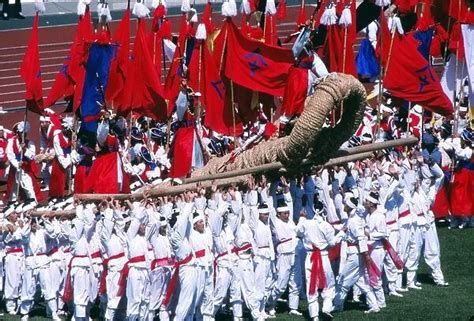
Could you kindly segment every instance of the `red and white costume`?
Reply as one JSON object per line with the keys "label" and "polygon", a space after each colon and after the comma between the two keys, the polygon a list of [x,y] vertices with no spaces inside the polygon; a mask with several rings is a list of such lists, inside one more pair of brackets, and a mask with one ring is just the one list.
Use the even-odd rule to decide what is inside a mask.
{"label": "red and white costume", "polygon": [[316,79],[327,75],[328,71],[325,65],[316,53],[314,53],[310,56],[305,56],[289,69],[287,83],[283,97],[282,112],[283,114],[281,120],[283,122],[288,122],[294,115],[299,116],[303,111],[306,97],[312,94],[313,90],[312,86]]}
{"label": "red and white costume", "polygon": [[[7,198],[11,201],[15,201],[18,199],[17,190],[17,184],[20,183],[19,192],[23,191],[26,199],[33,199],[38,202],[42,200],[42,196],[39,185],[37,181],[37,178],[39,174],[39,170],[35,161],[36,148],[33,142],[26,140],[26,146],[22,155],[21,151],[21,147],[17,137],[14,137],[8,141],[6,151],[8,159],[11,165],[8,176],[7,187]],[[21,171],[19,164],[20,160],[23,160]]]}
{"label": "red and white costume", "polygon": [[68,182],[68,175],[71,175],[73,163],[71,155],[71,142],[61,131],[56,131],[53,140],[53,145],[55,156],[53,160],[50,183],[49,190],[49,196],[52,198],[60,198],[66,196],[65,188]]}

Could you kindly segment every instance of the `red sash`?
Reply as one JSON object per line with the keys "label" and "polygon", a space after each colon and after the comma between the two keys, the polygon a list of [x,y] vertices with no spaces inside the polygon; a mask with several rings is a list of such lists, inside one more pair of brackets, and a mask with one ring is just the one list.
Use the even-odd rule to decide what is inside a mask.
{"label": "red sash", "polygon": [[49,256],[51,256],[60,250],[59,249],[58,247],[53,247],[47,254]]}
{"label": "red sash", "polygon": [[404,263],[400,258],[397,253],[393,248],[391,244],[387,239],[383,239],[382,241],[384,249],[386,250],[393,261],[398,270],[403,270],[404,266]]}
{"label": "red sash", "polygon": [[318,248],[313,245],[313,249],[311,251],[311,255],[310,260],[312,264],[311,269],[309,288],[308,294],[312,295],[315,294],[317,289],[322,289],[326,287],[326,280],[322,261],[321,252]]}
{"label": "red sash", "polygon": [[110,260],[112,260],[120,258],[125,256],[125,255],[122,251],[121,253],[114,255],[104,260],[103,261],[103,270],[101,274],[100,281],[99,291],[99,295],[105,295],[107,292],[106,279],[108,272],[108,264]]}
{"label": "red sash", "polygon": [[129,271],[129,264],[142,262],[146,261],[146,259],[144,255],[133,257],[124,265],[120,274],[119,283],[118,281],[119,288],[117,294],[117,296],[123,296],[125,293],[126,282],[128,277]]}
{"label": "red sash", "polygon": [[169,257],[165,257],[161,258],[158,258],[153,260],[151,264],[151,270],[153,270],[158,266],[170,266],[175,264],[174,259],[175,258]]}
{"label": "red sash", "polygon": [[163,301],[163,306],[165,306],[166,307],[169,303],[171,299],[173,293],[177,284],[178,279],[179,275],[179,270],[180,266],[188,263],[192,261],[193,257],[193,255],[191,254],[181,261],[177,261],[174,265],[174,271],[169,283],[164,300]]}
{"label": "red sash", "polygon": [[11,248],[7,250],[6,251],[6,255],[16,253],[23,253],[23,249],[21,248]]}
{"label": "red sash", "polygon": [[276,247],[277,247],[282,244],[286,243],[294,239],[292,238],[286,238],[288,239],[284,239],[278,242],[277,241]]}
{"label": "red sash", "polygon": [[76,258],[84,258],[88,256],[86,255],[77,255],[73,257],[72,257],[68,265],[68,269],[67,276],[66,276],[64,289],[63,300],[66,303],[72,300],[73,298],[73,290],[71,278],[71,272],[73,260]]}
{"label": "red sash", "polygon": [[206,254],[206,250],[204,249],[202,249],[195,252],[195,257],[197,258],[201,258],[205,256]]}
{"label": "red sash", "polygon": [[399,214],[399,218],[402,218],[407,216],[411,213],[410,212],[409,210],[407,210],[403,211],[403,212]]}

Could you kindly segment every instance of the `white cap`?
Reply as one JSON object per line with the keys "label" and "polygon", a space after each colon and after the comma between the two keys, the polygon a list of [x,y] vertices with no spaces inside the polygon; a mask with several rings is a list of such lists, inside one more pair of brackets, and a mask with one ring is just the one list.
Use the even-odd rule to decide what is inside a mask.
{"label": "white cap", "polygon": [[412,109],[415,113],[420,114],[421,114],[423,110],[422,111],[422,106],[418,104],[417,104],[413,106]]}
{"label": "white cap", "polygon": [[357,207],[357,203],[356,205],[354,201],[353,203],[353,199],[357,199],[357,198],[352,192],[348,192],[344,194],[344,203],[349,207],[352,209],[358,208]]}
{"label": "white cap", "polygon": [[18,132],[24,133],[22,132],[28,133],[30,131],[31,127],[29,122],[26,122],[22,121],[18,123],[15,126]]}
{"label": "white cap", "polygon": [[393,109],[388,106],[384,104],[381,104],[381,112],[386,112],[391,114],[393,113]]}
{"label": "white cap", "polygon": [[64,118],[63,118],[62,122],[62,126],[63,128],[72,130],[73,128],[73,118],[69,116],[68,116]]}

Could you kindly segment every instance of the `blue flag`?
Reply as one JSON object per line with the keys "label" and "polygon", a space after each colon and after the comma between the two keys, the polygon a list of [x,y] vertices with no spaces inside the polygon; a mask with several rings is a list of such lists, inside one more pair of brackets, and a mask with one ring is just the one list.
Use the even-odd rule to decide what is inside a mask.
{"label": "blue flag", "polygon": [[81,115],[81,131],[84,131],[95,134],[97,131],[97,122],[99,118],[102,106],[104,104],[104,100],[111,62],[114,56],[115,46],[107,45],[102,45],[97,43],[93,43],[89,51],[83,90],[82,94]]}
{"label": "blue flag", "polygon": [[422,54],[425,59],[429,61],[429,55],[433,34],[433,28],[429,28],[428,30],[424,31],[415,31],[413,35],[416,40],[417,40],[419,44],[418,47],[418,51]]}

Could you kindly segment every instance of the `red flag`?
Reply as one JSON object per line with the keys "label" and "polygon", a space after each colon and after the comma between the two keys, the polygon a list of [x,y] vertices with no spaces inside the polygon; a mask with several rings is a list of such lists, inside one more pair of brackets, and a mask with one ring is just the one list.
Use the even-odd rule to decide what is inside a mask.
{"label": "red flag", "polygon": [[276,27],[276,16],[270,14],[266,14],[265,17],[264,34],[264,38],[265,42],[267,45],[276,46],[277,44],[278,39]]}
{"label": "red flag", "polygon": [[27,49],[20,69],[20,74],[25,82],[26,88],[26,92],[25,96],[26,102],[26,106],[30,111],[41,114],[43,109],[42,83],[41,76],[41,72],[39,56],[39,51],[38,44],[39,46],[38,27],[39,15],[37,12],[33,22],[33,26]]}
{"label": "red flag", "polygon": [[261,42],[244,37],[231,20],[227,20],[225,24],[227,25],[227,51],[225,61],[225,76],[237,83],[252,90],[266,93],[277,96],[283,96],[288,75],[288,70],[293,63],[293,55],[291,50],[267,45]]}
{"label": "red flag", "polygon": [[346,27],[340,24],[327,26],[327,36],[325,44],[325,55],[328,59],[329,65],[329,70],[332,72],[340,72],[353,75],[357,77],[357,74],[353,49],[353,45],[356,39],[356,16],[355,1],[351,1],[350,5],[351,23]]}
{"label": "red flag", "polygon": [[166,120],[166,103],[163,97],[163,91],[160,80],[153,67],[153,64],[147,44],[145,32],[145,23],[142,19],[138,19],[138,26],[133,53],[133,58],[130,64],[130,68],[126,80],[124,97],[119,108],[120,114],[127,114],[130,110],[139,115],[143,115],[148,116],[154,119]]}
{"label": "red flag", "polygon": [[215,27],[212,20],[212,6],[211,2],[208,2],[205,8],[202,16],[202,20],[205,25],[207,34],[210,34],[214,32],[216,28]]}
{"label": "red flag", "polygon": [[[65,59],[58,73],[45,101],[45,107],[48,107],[52,105],[58,100],[63,97],[67,99],[72,97],[74,95],[78,68],[77,65],[83,62],[81,56],[77,54],[78,48],[81,48],[85,38],[92,37],[92,31],[90,25],[90,19],[84,18],[89,14],[87,9],[85,16],[80,16],[74,39],[69,51],[69,55]],[[82,91],[77,95],[82,97]],[[90,27],[85,26],[88,22]],[[71,74],[75,72],[75,77]],[[88,35],[84,35],[85,32]]]}
{"label": "red flag", "polygon": [[393,49],[393,45],[391,46],[392,36],[390,31],[388,27],[388,23],[384,13],[383,9],[381,9],[379,20],[380,24],[380,30],[378,36],[376,52],[378,56],[382,55],[382,65],[386,66],[385,65],[389,56],[390,48],[394,53]]}
{"label": "red flag", "polygon": [[130,10],[126,9],[121,21],[114,35],[112,41],[117,45],[115,57],[112,62],[110,67],[108,83],[105,95],[107,101],[113,101],[115,105],[120,105],[120,99],[122,95],[126,80],[127,69],[129,68],[130,26]]}
{"label": "red flag", "polygon": [[[189,81],[190,86],[202,94],[201,101],[206,108],[206,112],[204,120],[205,126],[219,133],[226,135],[234,135],[232,112],[230,106],[225,106],[225,100],[227,91],[224,83],[219,74],[217,66],[205,43],[201,43],[195,47],[189,67],[190,72]],[[243,132],[242,122],[237,119],[235,134],[239,135]]]}
{"label": "red flag", "polygon": [[286,2],[287,1],[283,0],[279,3],[277,10],[276,16],[278,20],[282,20],[286,19],[287,13],[287,7]]}
{"label": "red flag", "polygon": [[384,79],[384,87],[388,90],[395,96],[421,105],[431,111],[444,115],[450,115],[453,111],[453,106],[449,99],[443,92],[439,79],[427,60],[421,54],[417,48],[418,43],[411,33],[410,35],[401,39],[395,38],[393,47],[393,51],[398,54],[392,55],[389,66]]}
{"label": "red flag", "polygon": [[448,15],[453,18],[453,19],[458,20],[468,11],[466,3],[466,0],[450,0],[449,11]]}
{"label": "red flag", "polygon": [[397,5],[398,8],[401,14],[407,14],[414,11],[414,7],[418,4],[418,0],[395,0],[394,4]]}
{"label": "red flag", "polygon": [[301,4],[297,20],[296,25],[297,23],[296,30],[298,30],[301,25],[304,25],[307,19],[305,9],[304,0],[303,0],[302,4]]}
{"label": "red flag", "polygon": [[80,37],[74,41],[73,45],[76,45],[71,50],[71,60],[69,66],[69,74],[75,84],[73,108],[75,112],[81,104],[85,73],[85,69],[88,57],[88,50],[93,38],[93,34],[91,16],[89,8],[87,8],[85,14],[81,19],[79,24],[80,32],[75,34]]}

